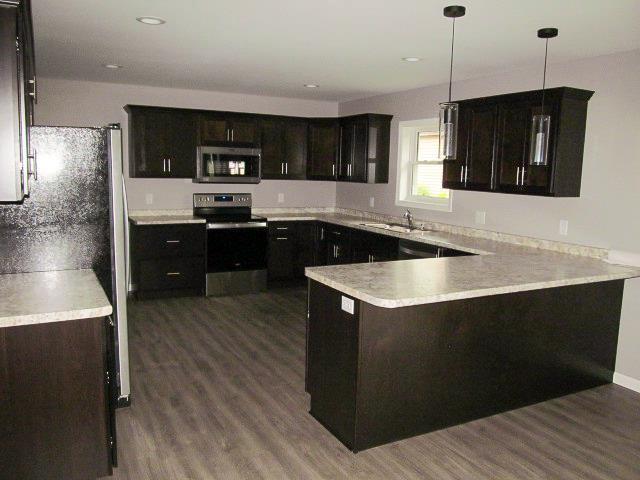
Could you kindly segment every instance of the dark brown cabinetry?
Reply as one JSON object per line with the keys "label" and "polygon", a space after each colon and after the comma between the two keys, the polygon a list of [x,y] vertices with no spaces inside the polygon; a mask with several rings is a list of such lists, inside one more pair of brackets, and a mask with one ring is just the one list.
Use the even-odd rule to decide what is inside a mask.
{"label": "dark brown cabinetry", "polygon": [[197,139],[196,131],[197,121],[197,115],[191,111],[148,107],[128,106],[124,108],[128,113],[129,119],[130,177],[177,178],[194,178],[195,170]]}
{"label": "dark brown cabinetry", "polygon": [[262,157],[262,178],[269,179],[306,179],[307,148],[307,134],[308,122],[304,119],[289,117],[263,117],[260,121],[260,126]]}
{"label": "dark brown cabinetry", "polygon": [[383,115],[366,114],[340,118],[340,150],[337,176],[339,181],[366,183],[388,183],[389,136],[391,116]]}
{"label": "dark brown cabinetry", "polygon": [[108,407],[107,386],[109,381],[106,352],[106,336],[107,320],[102,317],[49,323],[0,328],[0,475],[1,479],[56,479],[79,480],[93,479],[111,474],[111,450],[110,415],[114,414]]}
{"label": "dark brown cabinetry", "polygon": [[338,119],[313,119],[309,121],[308,142],[307,178],[315,180],[335,180],[337,173],[337,167],[339,159],[339,149],[340,127]]}
{"label": "dark brown cabinetry", "polygon": [[252,147],[259,144],[259,139],[258,120],[256,116],[251,114],[242,115],[223,112],[204,112],[199,117],[199,144],[212,146],[223,145],[231,145]]}
{"label": "dark brown cabinetry", "polygon": [[551,115],[551,128],[549,146],[549,161],[547,166],[528,165],[532,116],[541,112],[542,91],[533,91],[460,101],[458,140],[456,160],[444,161],[443,186],[447,188],[551,196],[579,196],[587,109],[587,103],[594,92],[565,87],[546,90],[545,96],[545,113]]}
{"label": "dark brown cabinetry", "polygon": [[351,241],[352,229],[329,224],[325,224],[324,233],[326,247],[325,248],[325,264],[330,265],[334,265],[351,263],[352,256],[351,245]]}
{"label": "dark brown cabinetry", "polygon": [[132,226],[131,233],[132,279],[138,297],[148,297],[168,295],[195,294],[203,294],[205,281],[205,247],[206,237],[205,224],[178,224],[174,225],[146,225]]}
{"label": "dark brown cabinetry", "polygon": [[304,268],[316,264],[316,253],[315,242],[316,222],[297,221],[295,222],[269,222],[268,276],[270,281],[287,281],[304,279]]}
{"label": "dark brown cabinetry", "polygon": [[398,238],[356,230],[353,230],[351,237],[351,250],[353,263],[371,263],[375,262],[396,260],[398,257]]}

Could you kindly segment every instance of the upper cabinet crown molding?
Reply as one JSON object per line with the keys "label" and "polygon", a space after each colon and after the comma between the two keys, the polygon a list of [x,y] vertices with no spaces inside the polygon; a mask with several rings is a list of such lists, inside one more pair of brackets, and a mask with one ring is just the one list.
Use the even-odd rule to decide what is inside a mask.
{"label": "upper cabinet crown molding", "polygon": [[195,174],[196,150],[199,145],[223,145],[262,148],[262,179],[321,180],[369,183],[388,183],[390,122],[392,115],[364,114],[340,118],[309,118],[250,113],[199,110],[151,106],[127,105],[123,107],[129,116],[129,153],[130,177],[173,178],[193,178]]}
{"label": "upper cabinet crown molding", "polygon": [[588,101],[595,92],[567,87],[550,88],[545,90],[545,113],[551,115],[551,125],[549,147],[548,165],[529,165],[529,156],[532,116],[541,113],[542,89],[459,101],[459,127],[456,160],[444,160],[443,187],[451,189],[562,197],[579,197]]}

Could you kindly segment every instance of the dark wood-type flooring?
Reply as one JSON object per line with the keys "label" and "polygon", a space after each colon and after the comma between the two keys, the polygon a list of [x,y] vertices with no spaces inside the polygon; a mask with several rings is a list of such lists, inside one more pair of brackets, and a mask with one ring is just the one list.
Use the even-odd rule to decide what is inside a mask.
{"label": "dark wood-type flooring", "polygon": [[640,479],[640,395],[613,384],[354,454],[352,454],[308,414],[309,400],[304,388],[306,290],[284,289],[260,294],[221,298],[188,298],[130,302],[130,330],[132,407],[118,410],[119,466],[113,474],[116,479],[493,479]]}

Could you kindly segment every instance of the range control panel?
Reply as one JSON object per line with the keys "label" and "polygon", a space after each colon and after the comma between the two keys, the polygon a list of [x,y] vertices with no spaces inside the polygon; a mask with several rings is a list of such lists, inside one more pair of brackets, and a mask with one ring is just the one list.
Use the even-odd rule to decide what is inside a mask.
{"label": "range control panel", "polygon": [[195,193],[193,196],[193,204],[194,208],[223,207],[252,207],[252,197],[251,193]]}

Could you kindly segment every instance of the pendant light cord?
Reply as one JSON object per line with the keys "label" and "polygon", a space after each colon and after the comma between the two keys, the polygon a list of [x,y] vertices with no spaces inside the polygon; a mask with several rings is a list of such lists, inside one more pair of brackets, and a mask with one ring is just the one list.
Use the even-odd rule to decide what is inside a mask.
{"label": "pendant light cord", "polygon": [[544,65],[543,78],[542,99],[542,115],[544,115],[545,96],[546,78],[547,62],[548,48],[548,44],[549,40],[550,39],[546,38],[545,45],[545,56]]}
{"label": "pendant light cord", "polygon": [[450,69],[450,73],[449,90],[448,95],[449,103],[451,103],[452,93],[452,77],[453,65],[454,53],[455,31],[455,22],[456,18],[454,16],[452,26],[452,35],[451,50]]}

